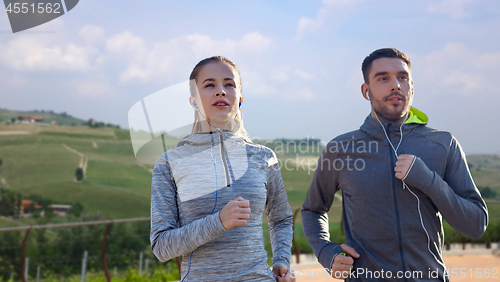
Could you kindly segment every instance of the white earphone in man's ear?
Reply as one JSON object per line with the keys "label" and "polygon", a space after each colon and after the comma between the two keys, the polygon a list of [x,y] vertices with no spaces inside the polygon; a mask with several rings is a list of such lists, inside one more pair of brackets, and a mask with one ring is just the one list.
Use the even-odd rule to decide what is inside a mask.
{"label": "white earphone in man's ear", "polygon": [[369,102],[370,100],[370,98],[368,90],[366,93],[367,99]]}

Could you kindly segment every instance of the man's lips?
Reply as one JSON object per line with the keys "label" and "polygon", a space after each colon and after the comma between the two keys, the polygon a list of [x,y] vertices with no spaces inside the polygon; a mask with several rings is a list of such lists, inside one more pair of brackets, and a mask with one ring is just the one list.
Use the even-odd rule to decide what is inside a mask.
{"label": "man's lips", "polygon": [[386,99],[390,104],[401,104],[405,101],[404,100],[402,97],[395,95],[393,95]]}

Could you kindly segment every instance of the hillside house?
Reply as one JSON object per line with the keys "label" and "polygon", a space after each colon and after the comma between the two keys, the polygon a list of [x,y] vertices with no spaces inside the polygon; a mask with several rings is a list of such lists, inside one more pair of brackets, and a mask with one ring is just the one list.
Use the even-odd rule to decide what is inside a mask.
{"label": "hillside house", "polygon": [[23,115],[25,116],[21,116],[21,122],[26,123],[43,123],[44,119],[43,117],[35,117],[28,115]]}
{"label": "hillside house", "polygon": [[48,207],[51,208],[54,214],[58,215],[59,216],[66,216],[70,208],[71,210],[72,205],[67,205],[53,204]]}

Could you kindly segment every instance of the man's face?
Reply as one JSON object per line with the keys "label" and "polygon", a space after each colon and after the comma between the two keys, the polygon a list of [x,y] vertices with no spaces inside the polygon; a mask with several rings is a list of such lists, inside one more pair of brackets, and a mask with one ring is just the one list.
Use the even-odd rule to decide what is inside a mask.
{"label": "man's face", "polygon": [[413,82],[411,76],[411,71],[406,63],[402,60],[398,58],[380,58],[373,61],[368,75],[369,81],[362,85],[362,93],[365,98],[370,100],[373,110],[380,120],[392,123],[403,123],[410,108],[413,97]]}

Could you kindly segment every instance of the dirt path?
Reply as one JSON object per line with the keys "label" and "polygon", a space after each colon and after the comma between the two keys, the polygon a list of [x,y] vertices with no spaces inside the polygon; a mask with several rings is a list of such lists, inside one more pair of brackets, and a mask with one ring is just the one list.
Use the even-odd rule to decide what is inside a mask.
{"label": "dirt path", "polygon": [[152,174],[153,173],[153,169],[152,168],[148,168],[147,166],[142,163],[138,161],[137,160],[138,165],[145,169]]}
{"label": "dirt path", "polygon": [[8,188],[8,185],[5,179],[3,178],[0,179],[1,180],[1,184],[4,186],[6,187],[4,188]]}
{"label": "dirt path", "polygon": [[29,135],[32,133],[25,131],[0,131],[0,135]]}
{"label": "dirt path", "polygon": [[62,144],[65,148],[79,155],[80,157],[79,167],[82,168],[84,177],[86,176],[86,172],[88,159],[84,154],[70,147],[65,144]]}

